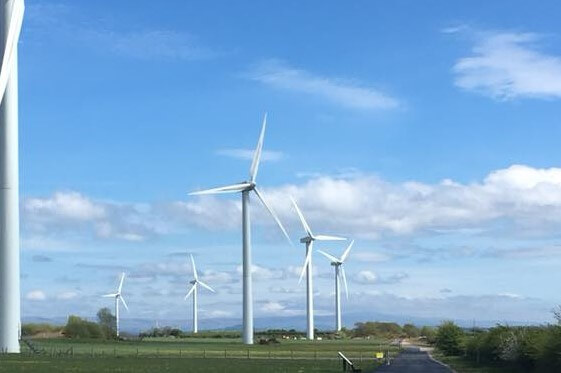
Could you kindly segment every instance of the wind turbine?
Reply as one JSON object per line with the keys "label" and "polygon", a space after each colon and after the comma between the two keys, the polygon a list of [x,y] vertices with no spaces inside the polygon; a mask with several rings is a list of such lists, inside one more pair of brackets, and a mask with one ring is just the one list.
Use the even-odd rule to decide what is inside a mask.
{"label": "wind turbine", "polygon": [[287,239],[291,243],[290,239],[284,227],[272,209],[266,202],[262,193],[257,189],[256,182],[256,178],[259,166],[262,150],[267,118],[267,114],[265,114],[260,135],[249,172],[249,180],[236,184],[190,193],[190,195],[196,195],[219,194],[241,192],[242,196],[242,224],[243,258],[243,334],[243,344],[253,344],[253,312],[252,289],[252,277],[251,238],[249,202],[250,193],[252,190],[271,215]]}
{"label": "wind turbine", "polygon": [[305,260],[299,280],[300,283],[305,272],[307,275],[307,337],[310,341],[314,339],[313,291],[312,272],[312,250],[314,241],[335,241],[346,240],[346,238],[324,235],[314,235],[311,230],[297,204],[295,200],[291,197],[292,202],[297,212],[301,222],[306,232],[306,236],[300,239],[300,242],[305,244],[306,248],[306,255]]}
{"label": "wind turbine", "polygon": [[18,44],[24,12],[24,0],[0,0],[0,53],[2,58],[0,68],[0,229],[2,233],[0,237],[0,350],[9,353],[19,353],[20,315],[19,210],[18,132]]}
{"label": "wind turbine", "polygon": [[322,254],[326,257],[331,261],[331,265],[335,267],[335,282],[336,312],[336,330],[337,332],[341,330],[341,313],[340,290],[340,275],[342,278],[345,289],[345,293],[348,300],[348,287],[345,273],[343,265],[354,243],[354,240],[350,242],[350,243],[340,258],[337,258],[321,250],[317,251]]}
{"label": "wind turbine", "polygon": [[192,255],[190,255],[191,260],[194,279],[189,283],[193,285],[185,297],[186,301],[190,295],[193,294],[193,333],[198,333],[198,321],[197,298],[197,294],[198,292],[197,285],[200,285],[205,288],[212,292],[215,292],[211,287],[202,281],[198,279],[198,275],[197,273],[194,259]]}
{"label": "wind turbine", "polygon": [[125,275],[124,271],[121,275],[121,277],[117,292],[116,293],[103,295],[103,297],[114,297],[115,299],[115,306],[116,328],[116,334],[117,338],[118,338],[120,334],[119,323],[119,301],[121,301],[123,305],[126,309],[127,311],[129,310],[127,305],[124,299],[121,294],[121,292],[125,276]]}

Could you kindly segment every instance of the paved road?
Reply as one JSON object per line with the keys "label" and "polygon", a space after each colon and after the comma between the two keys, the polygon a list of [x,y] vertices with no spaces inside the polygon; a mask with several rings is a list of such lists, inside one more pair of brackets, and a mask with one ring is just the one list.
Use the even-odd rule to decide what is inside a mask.
{"label": "paved road", "polygon": [[404,351],[396,358],[392,361],[391,365],[382,367],[375,372],[377,373],[452,373],[452,370],[430,359],[428,353],[420,350],[418,347],[405,347]]}

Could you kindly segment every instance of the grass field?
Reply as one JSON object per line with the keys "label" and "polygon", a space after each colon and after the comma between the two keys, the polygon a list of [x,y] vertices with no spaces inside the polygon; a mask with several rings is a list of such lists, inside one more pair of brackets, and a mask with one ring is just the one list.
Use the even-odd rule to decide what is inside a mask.
{"label": "grass field", "polygon": [[5,355],[0,357],[0,372],[166,372],[330,372],[341,372],[341,363],[337,357],[337,350],[344,353],[366,372],[374,370],[376,366],[373,357],[375,351],[390,349],[396,355],[396,348],[388,346],[384,340],[348,340],[302,341],[283,340],[280,344],[244,346],[239,340],[207,338],[188,338],[179,340],[169,339],[155,339],[140,341],[114,341],[51,339],[37,339],[32,341],[33,345],[42,351],[41,355],[31,354],[28,346],[22,345],[22,355]]}

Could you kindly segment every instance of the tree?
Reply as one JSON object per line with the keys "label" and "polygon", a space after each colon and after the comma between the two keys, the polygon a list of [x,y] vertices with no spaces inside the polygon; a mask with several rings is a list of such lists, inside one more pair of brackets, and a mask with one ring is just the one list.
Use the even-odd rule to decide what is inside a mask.
{"label": "tree", "polygon": [[110,309],[105,307],[100,309],[97,313],[98,322],[102,331],[106,338],[116,338],[116,317],[111,313]]}
{"label": "tree", "polygon": [[104,336],[103,332],[100,327],[97,323],[87,321],[77,316],[71,315],[68,319],[67,323],[63,329],[63,333],[66,337],[73,338],[103,338]]}
{"label": "tree", "polygon": [[409,338],[415,338],[419,336],[420,335],[420,331],[419,330],[415,325],[411,324],[405,324],[402,329],[404,334]]}
{"label": "tree", "polygon": [[446,355],[456,355],[460,354],[461,350],[462,340],[464,334],[462,329],[451,321],[444,321],[439,327],[436,336],[436,346]]}

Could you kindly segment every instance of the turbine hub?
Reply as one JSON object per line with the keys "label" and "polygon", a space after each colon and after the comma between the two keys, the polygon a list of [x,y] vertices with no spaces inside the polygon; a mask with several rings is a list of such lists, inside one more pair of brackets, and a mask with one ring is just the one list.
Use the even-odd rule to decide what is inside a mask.
{"label": "turbine hub", "polygon": [[307,236],[300,239],[301,244],[302,243],[308,243],[313,241],[313,238],[309,236]]}

